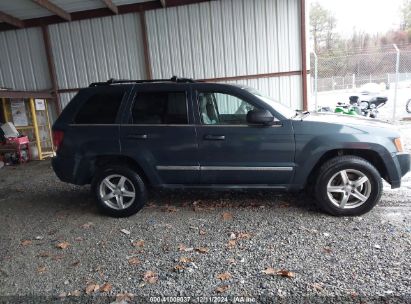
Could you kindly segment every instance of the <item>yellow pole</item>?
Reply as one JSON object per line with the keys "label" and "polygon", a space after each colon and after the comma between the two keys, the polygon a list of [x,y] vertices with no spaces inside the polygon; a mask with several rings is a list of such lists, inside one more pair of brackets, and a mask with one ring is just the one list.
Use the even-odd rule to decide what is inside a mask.
{"label": "yellow pole", "polygon": [[49,132],[51,147],[51,148],[54,153],[54,149],[53,140],[51,126],[49,117],[48,108],[48,100],[45,99],[45,108],[47,121],[47,125]]}
{"label": "yellow pole", "polygon": [[37,120],[35,107],[34,100],[33,98],[30,98],[30,107],[33,121],[34,131],[36,139],[36,143],[38,151],[39,160],[43,160],[41,147],[40,140],[38,126]]}
{"label": "yellow pole", "polygon": [[8,122],[8,115],[6,107],[6,99],[4,98],[2,98],[2,104],[4,116],[5,122]]}

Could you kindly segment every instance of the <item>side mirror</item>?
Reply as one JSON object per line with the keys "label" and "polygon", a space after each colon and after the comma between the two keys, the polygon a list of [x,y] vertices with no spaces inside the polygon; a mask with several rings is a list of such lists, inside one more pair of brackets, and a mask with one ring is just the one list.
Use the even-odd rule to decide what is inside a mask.
{"label": "side mirror", "polygon": [[254,109],[247,112],[247,122],[250,124],[269,125],[273,124],[274,118],[272,114],[267,110]]}

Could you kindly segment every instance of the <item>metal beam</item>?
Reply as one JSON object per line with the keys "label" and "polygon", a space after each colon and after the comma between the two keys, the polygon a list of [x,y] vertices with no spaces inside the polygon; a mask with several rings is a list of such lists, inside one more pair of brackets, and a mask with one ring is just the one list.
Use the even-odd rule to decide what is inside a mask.
{"label": "metal beam", "polygon": [[301,55],[301,71],[302,71],[301,75],[302,79],[302,92],[303,110],[308,110],[308,91],[307,86],[308,88],[307,73],[307,52],[306,29],[306,4],[305,0],[300,0],[300,33]]}
{"label": "metal beam", "polygon": [[49,92],[47,91],[14,91],[0,90],[0,98],[14,98],[18,99],[33,98],[38,98],[51,99],[55,97]]}
{"label": "metal beam", "polygon": [[[150,0],[143,2],[135,3],[117,6],[119,15],[122,14],[145,11],[162,8],[161,3],[157,0]],[[72,21],[96,18],[110,16],[113,14],[109,9],[105,8],[100,8],[98,9],[94,9],[82,11],[72,12],[70,15]],[[42,17],[22,20],[24,21],[24,27],[37,27],[45,25],[55,24],[65,22],[63,19],[55,15]],[[210,1],[212,0],[167,0],[167,7],[192,4],[197,3]],[[5,23],[0,23],[0,31],[13,30],[15,29],[15,27]],[[43,1],[41,0],[35,0],[38,1]]]}
{"label": "metal beam", "polygon": [[44,8],[58,16],[63,19],[67,21],[71,21],[71,17],[70,13],[66,12],[65,10],[58,6],[48,0],[31,0],[40,6]]}
{"label": "metal beam", "polygon": [[118,14],[118,7],[111,1],[113,0],[102,0],[102,1],[114,14]]}
{"label": "metal beam", "polygon": [[52,94],[54,94],[56,98],[56,102],[57,114],[60,114],[62,109],[60,99],[60,97],[58,93],[58,85],[56,73],[55,66],[53,58],[52,48],[50,40],[50,34],[49,36],[48,26],[42,26],[41,29],[42,29],[42,33],[44,45],[46,53],[47,63],[50,77],[52,85]]}
{"label": "metal beam", "polygon": [[140,17],[142,35],[143,45],[145,63],[146,75],[147,79],[152,79],[152,72],[150,60],[150,56],[148,44],[148,39],[146,23],[145,12],[143,11],[139,13]]}
{"label": "metal beam", "polygon": [[0,21],[8,24],[14,26],[12,27],[23,28],[24,26],[24,22],[21,20],[17,18],[7,14],[1,11],[0,12]]}

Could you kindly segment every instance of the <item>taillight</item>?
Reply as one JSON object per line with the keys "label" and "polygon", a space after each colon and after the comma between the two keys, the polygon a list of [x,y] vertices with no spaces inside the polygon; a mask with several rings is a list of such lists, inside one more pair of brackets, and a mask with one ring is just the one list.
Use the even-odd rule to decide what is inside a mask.
{"label": "taillight", "polygon": [[64,132],[60,130],[53,130],[53,143],[56,151],[58,150],[63,140],[64,136]]}

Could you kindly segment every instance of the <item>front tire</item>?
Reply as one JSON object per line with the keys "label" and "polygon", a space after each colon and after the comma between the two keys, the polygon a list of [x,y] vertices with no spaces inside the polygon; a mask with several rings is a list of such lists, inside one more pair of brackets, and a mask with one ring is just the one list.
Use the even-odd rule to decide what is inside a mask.
{"label": "front tire", "polygon": [[125,217],[133,215],[143,208],[147,198],[147,192],[145,184],[139,174],[125,166],[116,165],[106,167],[98,171],[93,180],[92,185],[92,191],[96,199],[99,210],[105,214],[114,217]]}
{"label": "front tire", "polygon": [[354,156],[339,156],[328,161],[320,168],[315,189],[315,194],[317,202],[320,208],[326,212],[338,216],[347,216],[360,215],[369,212],[380,200],[382,193],[382,180],[378,171],[371,163],[362,158]]}

